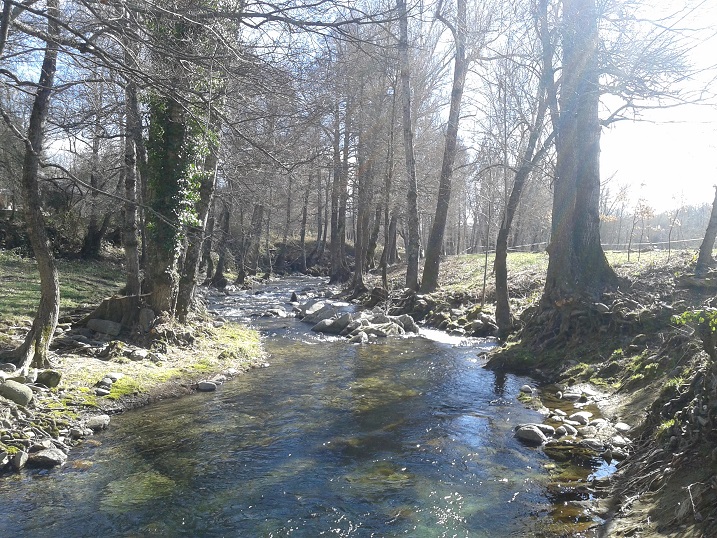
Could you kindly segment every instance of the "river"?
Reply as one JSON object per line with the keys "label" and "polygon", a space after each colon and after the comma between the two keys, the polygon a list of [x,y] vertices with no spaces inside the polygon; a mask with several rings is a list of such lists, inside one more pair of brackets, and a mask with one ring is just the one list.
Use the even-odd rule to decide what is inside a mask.
{"label": "river", "polygon": [[521,445],[511,434],[516,424],[540,420],[540,416],[517,402],[519,387],[531,380],[484,370],[479,355],[493,344],[482,340],[452,338],[433,330],[419,336],[390,338],[359,346],[311,332],[308,326],[291,318],[260,318],[252,315],[270,306],[285,305],[292,290],[313,285],[304,279],[269,285],[257,293],[230,294],[212,307],[228,318],[247,319],[263,333],[270,366],[247,373],[221,386],[216,393],[200,393],[115,416],[109,429],[72,451],[65,467],[49,471],[27,471],[0,479],[0,536],[57,537],[221,536],[232,537],[337,536],[378,537],[518,537],[550,534],[554,500],[546,492],[548,460],[541,451]]}

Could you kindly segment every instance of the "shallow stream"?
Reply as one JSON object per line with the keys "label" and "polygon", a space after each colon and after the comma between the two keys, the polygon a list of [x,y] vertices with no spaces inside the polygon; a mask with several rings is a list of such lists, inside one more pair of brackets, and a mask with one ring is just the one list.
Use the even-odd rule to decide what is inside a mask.
{"label": "shallow stream", "polygon": [[[0,536],[65,537],[205,536],[250,537],[317,536],[508,537],[536,536],[551,526],[554,507],[546,489],[548,460],[542,452],[522,445],[512,437],[515,424],[542,420],[538,414],[523,407],[515,398],[526,378],[496,374],[483,368],[478,355],[492,344],[474,339],[456,339],[430,330],[418,337],[392,338],[361,346],[309,332],[309,327],[291,318],[252,318],[252,324],[264,333],[270,367],[254,370],[221,386],[217,392],[168,401],[112,418],[111,428],[73,451],[63,469],[25,472],[0,479]],[[285,305],[292,291],[311,284],[297,280],[267,287],[262,293],[229,296],[213,306],[227,317],[244,318],[272,306]]]}

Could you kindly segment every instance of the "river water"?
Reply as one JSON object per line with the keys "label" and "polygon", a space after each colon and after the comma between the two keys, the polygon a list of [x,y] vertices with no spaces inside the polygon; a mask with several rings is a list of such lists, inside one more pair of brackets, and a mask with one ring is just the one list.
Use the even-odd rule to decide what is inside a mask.
{"label": "river water", "polygon": [[530,380],[484,370],[478,357],[491,343],[475,339],[456,339],[429,330],[420,336],[384,339],[362,347],[310,332],[309,327],[293,319],[254,318],[250,314],[287,301],[293,289],[309,285],[304,279],[266,287],[262,293],[229,296],[212,306],[227,317],[249,318],[264,334],[270,367],[247,373],[221,386],[217,392],[191,395],[114,417],[109,430],[74,450],[64,468],[47,471],[27,471],[0,479],[0,536],[56,537],[223,536],[229,537],[338,536],[374,537],[518,537],[538,535],[552,524],[553,500],[546,493],[548,459],[539,450],[523,446],[512,437],[514,425],[541,419],[515,400],[520,386]]}

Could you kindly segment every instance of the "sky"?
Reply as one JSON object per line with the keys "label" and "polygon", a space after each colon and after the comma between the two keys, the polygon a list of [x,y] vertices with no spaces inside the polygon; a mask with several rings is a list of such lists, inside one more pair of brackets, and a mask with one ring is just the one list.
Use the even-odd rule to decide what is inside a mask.
{"label": "sky", "polygon": [[[685,205],[711,204],[715,195],[714,187],[717,183],[717,99],[712,106],[706,104],[684,105],[664,110],[655,110],[643,114],[643,122],[623,121],[603,131],[601,141],[601,175],[603,180],[615,175],[612,184],[628,184],[633,205],[641,197],[658,212]],[[703,30],[692,33],[690,61],[695,67],[705,70],[690,89],[702,88],[717,76],[715,65],[717,61],[717,6],[715,0],[683,0],[676,2],[661,0],[645,0],[642,4],[652,4],[654,12],[646,14],[652,21],[660,16],[656,14],[674,10],[678,4],[690,5],[696,9],[683,12],[689,14],[679,23],[682,28]]]}
{"label": "sky", "polygon": [[604,180],[614,175],[611,185],[630,184],[630,197],[633,204],[641,197],[658,212],[685,205],[700,205],[704,203],[712,203],[715,193],[714,187],[717,183],[717,110],[703,106],[684,105],[665,114],[653,113],[651,120],[637,122],[625,121],[603,131],[601,141],[601,175]]}

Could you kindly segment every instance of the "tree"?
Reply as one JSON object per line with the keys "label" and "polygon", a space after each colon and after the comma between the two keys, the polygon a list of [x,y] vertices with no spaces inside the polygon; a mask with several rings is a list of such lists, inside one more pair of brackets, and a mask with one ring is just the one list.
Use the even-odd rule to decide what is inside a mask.
{"label": "tree", "polygon": [[712,253],[717,235],[717,187],[715,187],[715,197],[713,202],[709,220],[704,237],[700,245],[698,259],[695,268],[695,274],[702,277],[714,264]]}
{"label": "tree", "polygon": [[557,121],[557,159],[554,189],[551,242],[548,248],[549,262],[545,286],[541,302],[544,307],[561,309],[588,299],[597,299],[605,289],[617,285],[617,277],[608,263],[600,243],[599,198],[600,183],[599,160],[600,120],[598,114],[600,94],[598,62],[598,14],[595,0],[564,0],[562,20],[563,26],[562,37],[563,65]]}
{"label": "tree", "polygon": [[22,188],[24,204],[24,216],[28,237],[37,261],[41,285],[41,296],[40,303],[31,328],[21,346],[12,352],[14,360],[25,374],[29,367],[45,367],[49,365],[48,348],[57,323],[60,297],[58,272],[51,249],[41,205],[39,187],[39,175],[40,161],[44,146],[44,127],[48,115],[56,71],[59,46],[58,41],[60,33],[58,0],[47,0],[47,29],[44,56],[35,93],[25,141],[25,154],[22,173]]}
{"label": "tree", "polygon": [[445,138],[445,145],[440,175],[436,209],[427,246],[421,291],[425,293],[437,289],[441,253],[443,248],[443,240],[451,195],[451,182],[453,171],[453,167],[458,147],[458,132],[462,97],[466,77],[470,63],[466,50],[467,25],[466,0],[456,0],[456,19],[454,23],[449,22],[439,11],[439,17],[450,30],[453,36],[455,49],[454,58],[454,71],[450,102],[450,106]]}
{"label": "tree", "polygon": [[403,138],[405,155],[406,173],[408,183],[407,194],[407,216],[408,238],[406,246],[407,264],[406,287],[413,290],[418,290],[420,238],[419,231],[418,206],[418,188],[416,172],[416,161],[414,153],[412,113],[411,102],[411,77],[408,50],[408,14],[405,0],[397,0],[397,4],[399,23],[399,41],[398,45],[399,55],[402,115],[403,125]]}

